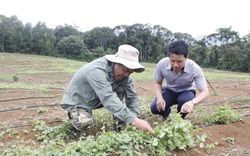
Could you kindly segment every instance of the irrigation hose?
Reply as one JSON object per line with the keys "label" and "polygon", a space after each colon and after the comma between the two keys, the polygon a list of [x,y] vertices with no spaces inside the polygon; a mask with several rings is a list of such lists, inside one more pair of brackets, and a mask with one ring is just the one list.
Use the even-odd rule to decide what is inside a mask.
{"label": "irrigation hose", "polygon": [[211,103],[198,104],[197,106],[202,106],[211,105],[223,102],[237,97],[242,95],[246,95],[250,94],[250,92],[243,92],[229,97],[225,99],[224,99]]}
{"label": "irrigation hose", "polygon": [[39,97],[40,96],[36,97],[28,97],[18,98],[10,99],[0,100],[0,102],[14,101],[19,100],[29,99],[40,98],[57,98],[61,96],[53,96],[49,97],[51,96]]}
{"label": "irrigation hose", "polygon": [[28,108],[43,107],[55,106],[59,106],[61,104],[57,103],[53,103],[55,104],[49,104],[35,105],[27,106],[12,108],[13,109],[0,110],[0,114],[2,112],[5,112],[17,110]]}
{"label": "irrigation hose", "polygon": [[[2,112],[12,111],[26,108],[31,108],[47,106],[57,106],[60,104],[58,103],[54,103],[56,104],[52,104],[38,105],[34,105],[21,107],[11,108],[13,109],[0,110],[0,114]],[[237,94],[222,100],[217,101],[212,103],[208,103],[196,105],[198,106],[202,106],[211,105],[223,102],[227,100],[228,100],[238,97],[238,96],[250,94],[250,92],[244,92]],[[249,106],[245,106],[245,108],[249,108]],[[0,102],[5,101],[3,99],[2,101],[0,101]],[[240,110],[242,108],[240,107],[239,107]],[[233,108],[233,109],[237,109],[237,108]],[[47,97],[49,98],[50,98],[52,97]],[[7,100],[9,101],[11,101],[11,100]],[[42,97],[45,98],[46,98],[46,97]],[[6,99],[5,102],[6,101],[7,101]]]}

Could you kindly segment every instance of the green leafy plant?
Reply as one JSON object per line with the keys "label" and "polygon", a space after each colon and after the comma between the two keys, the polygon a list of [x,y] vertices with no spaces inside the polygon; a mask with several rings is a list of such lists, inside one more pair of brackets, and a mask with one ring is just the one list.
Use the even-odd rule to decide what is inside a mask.
{"label": "green leafy plant", "polygon": [[231,137],[226,137],[228,138],[223,138],[221,139],[226,141],[226,142],[231,144],[232,145],[236,144],[235,143],[235,139]]}
{"label": "green leafy plant", "polygon": [[[194,140],[192,132],[192,124],[187,120],[183,120],[178,113],[173,115],[173,120],[170,122],[166,122],[159,126],[155,128],[156,137],[153,136],[148,132],[141,131],[129,126],[119,133],[112,131],[104,131],[100,132],[97,136],[89,135],[82,135],[79,141],[71,141],[67,138],[71,132],[70,127],[66,122],[58,126],[52,127],[46,126],[45,121],[37,120],[34,124],[34,130],[41,132],[37,139],[46,145],[34,150],[31,155],[49,155],[53,153],[53,155],[97,155],[105,155],[124,156],[137,155],[141,156],[152,155],[150,156],[167,155],[171,153],[165,149],[173,150],[177,148],[180,149],[186,149],[194,146]],[[17,152],[18,153],[22,152],[27,153],[31,150],[17,149],[12,150],[14,151],[7,150],[4,154]],[[69,143],[65,142],[69,141]]]}
{"label": "green leafy plant", "polygon": [[17,135],[18,133],[15,129],[11,128],[9,128],[6,130],[6,134],[7,133],[10,135]]}
{"label": "green leafy plant", "polygon": [[236,111],[231,109],[228,105],[224,105],[223,107],[218,107],[220,108],[216,107],[215,110],[215,112],[214,112],[206,119],[205,120],[206,123],[215,123],[224,124],[224,123],[228,124],[234,122],[236,122],[242,120],[242,116]]}
{"label": "green leafy plant", "polygon": [[0,140],[4,138],[3,137],[5,133],[5,132],[1,132],[0,135]]}
{"label": "green leafy plant", "polygon": [[13,76],[13,79],[16,83],[19,79],[18,74],[17,74]]}
{"label": "green leafy plant", "polygon": [[71,135],[73,135],[73,133],[71,129],[71,124],[67,122],[65,122],[62,124],[58,126],[52,127],[47,126],[45,122],[40,120],[38,120],[34,123],[35,129],[34,127],[33,131],[40,131],[41,133],[38,137],[37,135],[37,140],[43,142],[54,142],[62,140],[64,141],[68,140]]}
{"label": "green leafy plant", "polygon": [[218,142],[207,143],[206,145],[205,141],[206,141],[208,137],[206,133],[200,136],[196,136],[195,142],[200,145],[198,146],[201,148],[206,148],[206,151],[209,155],[211,151],[211,149],[215,147],[215,145],[218,145]]}
{"label": "green leafy plant", "polygon": [[38,108],[40,109],[36,112],[39,113],[48,113],[48,109],[44,108]]}
{"label": "green leafy plant", "polygon": [[159,137],[159,141],[167,147],[168,149],[172,150],[177,149],[175,148],[186,150],[184,149],[190,148],[194,146],[193,130],[193,126],[190,121],[186,120],[183,120],[180,115],[181,114],[173,113],[172,116],[172,121],[170,122],[164,122],[164,124],[163,125],[156,128],[155,130]]}

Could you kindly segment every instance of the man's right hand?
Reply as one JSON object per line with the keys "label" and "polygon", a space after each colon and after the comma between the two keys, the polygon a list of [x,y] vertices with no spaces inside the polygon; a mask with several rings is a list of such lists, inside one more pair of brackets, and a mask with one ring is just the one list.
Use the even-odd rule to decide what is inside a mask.
{"label": "man's right hand", "polygon": [[157,98],[157,102],[156,105],[159,112],[164,111],[165,111],[165,108],[166,104],[164,99],[163,98],[159,98],[158,100]]}
{"label": "man's right hand", "polygon": [[152,134],[154,135],[155,134],[152,127],[151,126],[147,121],[137,118],[133,121],[132,121],[131,125],[135,127],[140,130],[147,131],[148,131]]}

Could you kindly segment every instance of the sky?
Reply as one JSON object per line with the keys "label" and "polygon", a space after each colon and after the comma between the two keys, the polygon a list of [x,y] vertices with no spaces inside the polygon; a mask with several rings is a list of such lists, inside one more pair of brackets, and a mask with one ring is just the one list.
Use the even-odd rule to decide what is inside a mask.
{"label": "sky", "polygon": [[241,37],[250,33],[250,17],[249,0],[38,0],[0,0],[0,14],[9,17],[16,15],[23,24],[30,23],[34,26],[39,22],[45,22],[48,28],[56,28],[56,26],[60,25],[64,26],[65,24],[69,25],[78,26],[83,33],[96,27],[108,27],[113,28],[118,25],[148,24],[155,25],[159,25],[169,30],[174,33],[176,32],[187,33],[195,37],[209,35],[216,32],[217,29],[222,28],[227,28],[231,27],[231,30],[239,33]]}

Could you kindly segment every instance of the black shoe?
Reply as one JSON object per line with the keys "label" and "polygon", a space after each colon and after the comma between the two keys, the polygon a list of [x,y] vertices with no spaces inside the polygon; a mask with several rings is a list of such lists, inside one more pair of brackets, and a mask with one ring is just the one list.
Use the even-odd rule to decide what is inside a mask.
{"label": "black shoe", "polygon": [[119,131],[124,130],[125,126],[125,123],[113,115],[114,123],[113,128],[114,126],[114,130],[117,132],[121,132]]}

